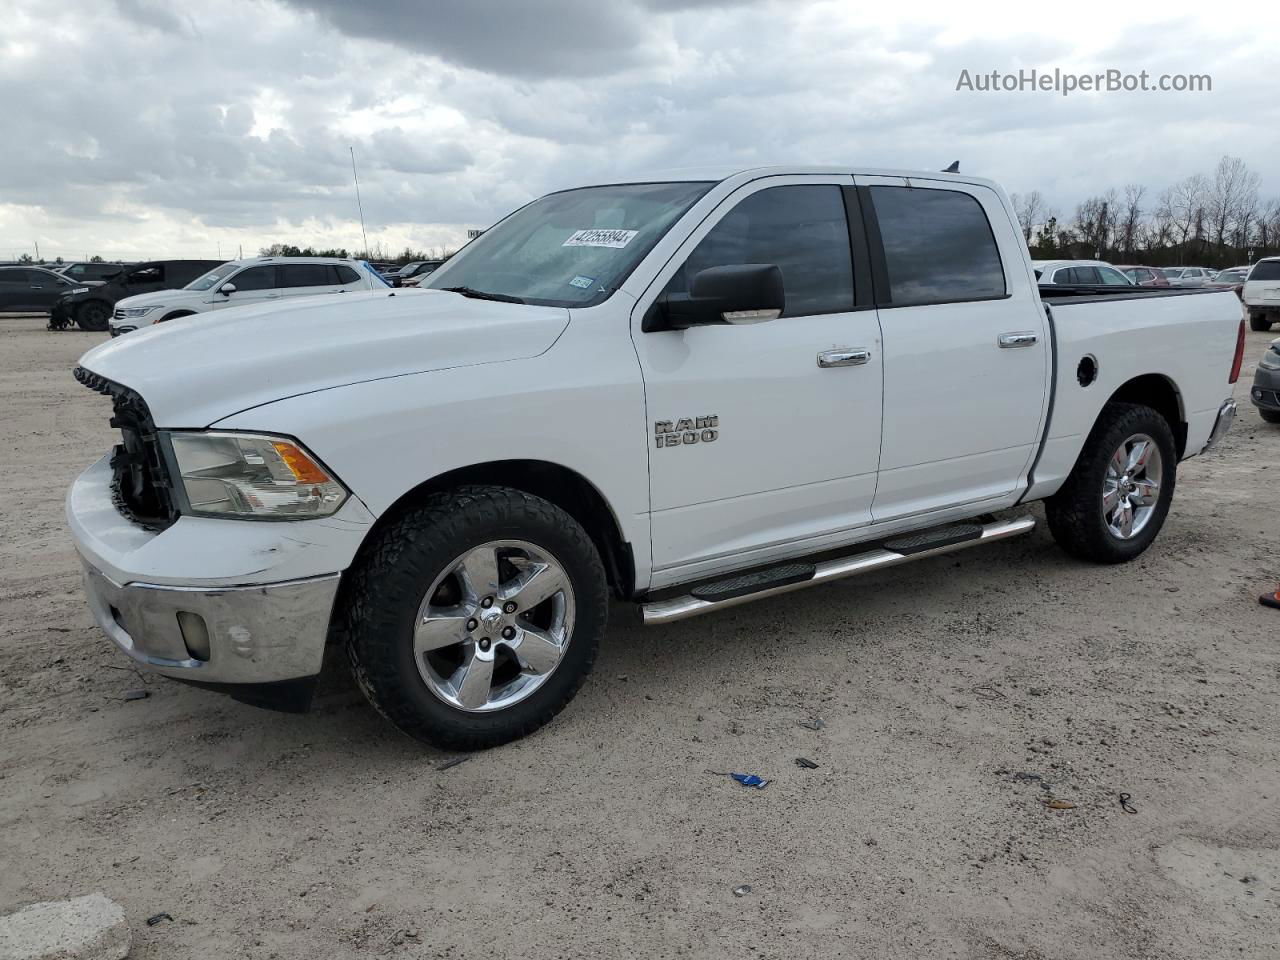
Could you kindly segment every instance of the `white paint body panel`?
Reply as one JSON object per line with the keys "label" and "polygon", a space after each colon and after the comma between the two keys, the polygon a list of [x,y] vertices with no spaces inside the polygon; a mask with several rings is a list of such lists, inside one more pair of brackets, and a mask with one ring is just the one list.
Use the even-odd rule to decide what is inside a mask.
{"label": "white paint body panel", "polygon": [[[631,330],[645,383],[650,427],[649,461],[655,569],[661,570],[737,556],[756,547],[800,542],[832,532],[852,530],[870,523],[880,445],[882,392],[880,331],[874,310],[790,317],[752,325],[703,326],[644,334],[641,329],[642,316],[695,247],[739,203],[757,192],[787,185],[852,186],[852,178],[825,176],[761,177],[726,194],[655,275],[631,313]],[[709,415],[719,418],[715,442],[658,448],[651,424]],[[871,361],[859,366],[819,368],[817,353],[834,348],[869,349]]]}
{"label": "white paint body panel", "polygon": [[[1049,346],[1047,322],[1026,264],[1026,249],[1011,213],[1004,208],[1000,193],[990,188],[912,178],[909,185],[916,188],[932,186],[967,193],[979,202],[990,223],[1005,270],[1006,298],[970,302],[882,308],[879,312],[884,341],[884,430],[879,479],[873,512],[876,521],[894,520],[954,505],[1019,496],[1040,438],[1048,402]],[[1036,335],[1037,341],[1029,347],[1001,349],[998,340],[1001,334],[1026,332]],[[905,186],[905,178],[859,177],[859,186]]]}
{"label": "white paint body panel", "polygon": [[[633,553],[636,590],[641,591],[987,512],[1023,498],[1049,406],[1049,331],[1007,199],[993,183],[959,175],[911,174],[913,183],[968,190],[980,197],[998,237],[1011,295],[1003,301],[892,309],[647,334],[639,331],[643,311],[727,200],[764,182],[902,182],[894,171],[794,167],[740,172],[714,185],[653,248],[610,298],[595,307],[573,310],[481,301],[441,292],[408,290],[304,299],[177,321],[104,344],[85,355],[82,365],[143,395],[158,426],[277,432],[298,438],[352,490],[350,523],[323,537],[319,520],[274,524],[184,518],[145,542],[87,506],[82,514],[103,528],[72,525],[77,544],[118,581],[201,582],[345,570],[355,556],[360,531],[414,487],[457,468],[506,460],[540,460],[576,471],[602,494]],[[1227,386],[1240,307],[1227,293],[1058,306],[1057,395],[1030,497],[1046,497],[1060,486],[1101,408],[1114,390],[1131,377],[1158,372],[1176,385],[1189,421],[1188,454],[1202,449]],[[717,414],[719,437],[712,443],[656,450],[653,422]],[[284,567],[255,564],[266,537],[289,534],[307,542]],[[834,347],[868,348],[873,360],[865,366],[818,370],[816,353]],[[1014,330],[1040,330],[1035,348],[999,350],[993,337]],[[1075,384],[1075,366],[1084,351],[1098,357],[1100,380],[1086,389]]]}

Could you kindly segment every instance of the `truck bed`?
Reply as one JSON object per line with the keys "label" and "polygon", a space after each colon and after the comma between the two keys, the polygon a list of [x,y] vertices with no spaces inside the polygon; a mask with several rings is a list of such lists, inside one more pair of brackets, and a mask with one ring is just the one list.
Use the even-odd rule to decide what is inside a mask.
{"label": "truck bed", "polygon": [[1102,402],[1135,377],[1153,377],[1166,381],[1176,400],[1178,418],[1186,425],[1182,456],[1196,456],[1207,442],[1228,384],[1243,305],[1230,289],[1144,289],[1102,293],[1098,288],[1051,286],[1040,286],[1041,298],[1047,308],[1053,344],[1053,397],[1046,434],[1028,500],[1053,492],[1071,470],[1083,440],[1096,420]]}
{"label": "truck bed", "polygon": [[1042,302],[1052,305],[1063,303],[1081,303],[1197,295],[1230,292],[1227,288],[1157,288],[1147,287],[1119,288],[1115,286],[1043,284],[1038,287]]}

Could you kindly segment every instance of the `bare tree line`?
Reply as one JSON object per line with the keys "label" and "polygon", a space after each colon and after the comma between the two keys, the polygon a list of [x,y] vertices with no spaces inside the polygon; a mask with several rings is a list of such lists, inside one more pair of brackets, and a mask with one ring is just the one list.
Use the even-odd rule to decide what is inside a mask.
{"label": "bare tree line", "polygon": [[1069,221],[1048,205],[1039,191],[1010,195],[1015,212],[1033,257],[1038,259],[1079,258],[1163,266],[1185,264],[1219,267],[1243,265],[1280,252],[1280,198],[1260,199],[1260,177],[1238,157],[1223,156],[1210,176],[1194,173],[1152,197],[1145,185],[1133,183],[1088,198],[1077,205]]}

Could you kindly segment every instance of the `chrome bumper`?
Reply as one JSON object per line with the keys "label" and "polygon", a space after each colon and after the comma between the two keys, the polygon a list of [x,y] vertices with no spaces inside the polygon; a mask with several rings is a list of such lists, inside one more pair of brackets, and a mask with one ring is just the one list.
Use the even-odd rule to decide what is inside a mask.
{"label": "chrome bumper", "polygon": [[1235,399],[1229,399],[1223,403],[1218,412],[1216,420],[1208,441],[1203,449],[1202,453],[1212,450],[1229,431],[1235,419],[1237,411],[1237,405]]}
{"label": "chrome bumper", "polygon": [[108,637],[135,662],[163,675],[198,683],[223,684],[260,684],[312,677],[320,672],[339,575],[243,587],[177,587],[141,583],[117,584],[85,561],[84,581],[89,604],[96,620]]}

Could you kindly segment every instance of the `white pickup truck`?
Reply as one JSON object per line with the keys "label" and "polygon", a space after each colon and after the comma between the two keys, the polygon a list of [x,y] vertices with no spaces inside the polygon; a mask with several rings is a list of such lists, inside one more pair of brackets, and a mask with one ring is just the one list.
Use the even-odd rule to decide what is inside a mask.
{"label": "white pickup truck", "polygon": [[609,593],[637,604],[654,625],[1030,531],[1035,520],[1014,508],[1043,499],[1051,533],[1072,556],[1105,564],[1132,560],[1153,542],[1170,508],[1178,462],[1206,451],[1230,426],[1245,336],[1238,301],[1230,291],[1072,291],[1042,300],[1009,199],[993,183],[960,175],[789,166],[618,182],[552,193],[507,216],[433,274],[424,290],[382,291],[246,307],[173,321],[88,351],[75,377],[110,397],[123,442],[74,481],[66,509],[97,623],[137,664],[259,704],[305,709],[328,644],[344,645],[368,699],[405,733],[447,748],[489,747],[535,730],[567,704],[591,668],[605,626]]}

